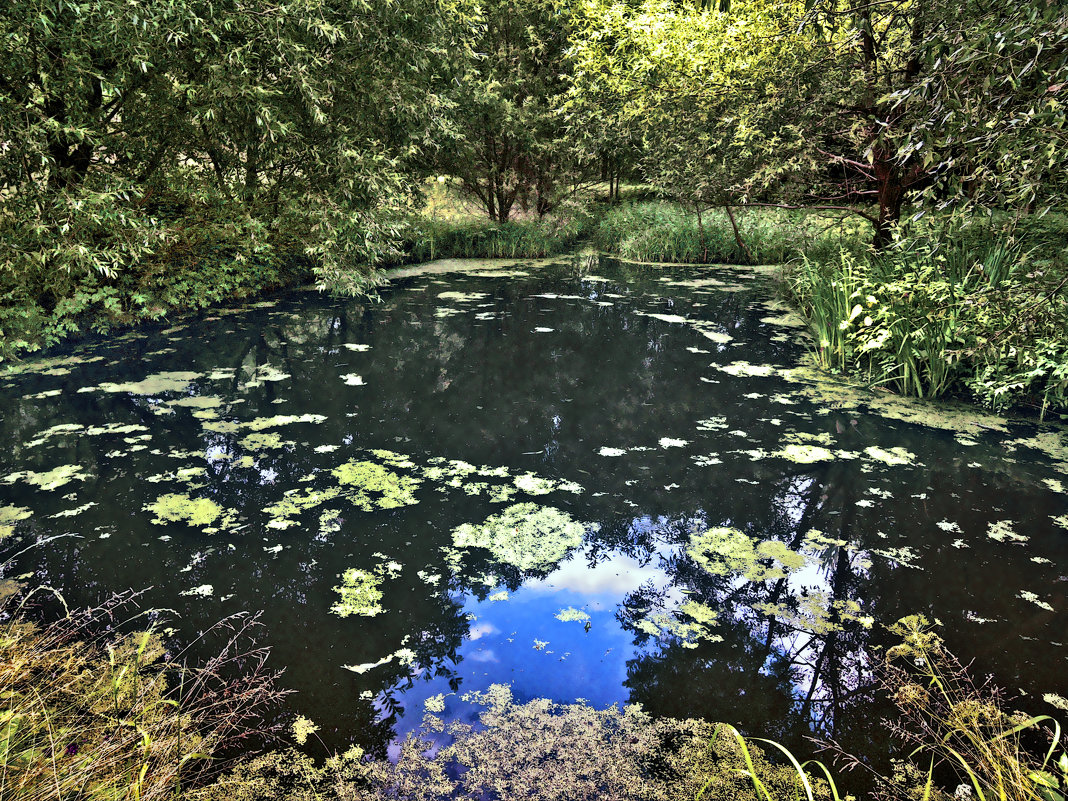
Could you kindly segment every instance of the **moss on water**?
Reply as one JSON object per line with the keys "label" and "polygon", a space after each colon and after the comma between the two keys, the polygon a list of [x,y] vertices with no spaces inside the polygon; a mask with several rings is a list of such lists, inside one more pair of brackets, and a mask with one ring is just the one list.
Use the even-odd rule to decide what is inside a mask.
{"label": "moss on water", "polygon": [[155,515],[152,522],[159,524],[175,522],[183,522],[195,527],[209,527],[223,516],[223,508],[208,498],[192,498],[186,494],[176,493],[169,493],[160,496],[153,502],[145,506],[143,510],[151,512]]}
{"label": "moss on water", "polygon": [[584,524],[575,521],[564,511],[531,503],[523,503],[510,506],[479,524],[463,524],[452,531],[454,545],[458,548],[481,548],[489,551],[499,561],[524,571],[552,569],[572,549],[581,545],[586,531]]}
{"label": "moss on water", "polygon": [[364,460],[351,460],[331,470],[332,474],[345,490],[344,494],[353,504],[365,511],[396,508],[418,503],[415,493],[422,482],[419,478],[401,475],[376,462]]}

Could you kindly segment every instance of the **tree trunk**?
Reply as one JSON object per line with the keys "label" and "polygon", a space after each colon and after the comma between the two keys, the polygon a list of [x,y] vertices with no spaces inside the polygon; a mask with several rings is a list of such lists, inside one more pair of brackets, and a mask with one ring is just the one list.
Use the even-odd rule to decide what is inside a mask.
{"label": "tree trunk", "polygon": [[751,252],[748,248],[741,236],[734,216],[730,205],[725,205],[725,210],[732,226],[734,237],[739,248],[744,254],[749,264],[756,264]]}
{"label": "tree trunk", "polygon": [[875,160],[875,172],[877,183],[879,210],[873,241],[873,246],[876,251],[881,251],[891,242],[893,231],[900,219],[904,193],[904,187],[900,170],[893,160],[892,154],[879,154]]}

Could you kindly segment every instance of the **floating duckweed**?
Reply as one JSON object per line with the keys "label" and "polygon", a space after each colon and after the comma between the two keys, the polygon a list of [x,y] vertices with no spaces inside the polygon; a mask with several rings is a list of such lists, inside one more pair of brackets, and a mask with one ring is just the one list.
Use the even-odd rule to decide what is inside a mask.
{"label": "floating duckweed", "polygon": [[11,484],[19,480],[47,491],[52,491],[75,480],[86,480],[90,475],[82,471],[81,466],[74,464],[60,466],[45,472],[20,471],[9,474],[2,479],[3,483]]}
{"label": "floating duckweed", "polygon": [[960,527],[957,523],[945,520],[943,520],[936,523],[937,527],[946,532],[955,533],[961,533]]}
{"label": "floating duckweed", "polygon": [[1047,611],[1052,612],[1056,611],[1051,605],[1044,601],[1043,602],[1036,593],[1024,590],[1021,590],[1017,597],[1027,601]]}
{"label": "floating duckweed", "polygon": [[913,464],[917,456],[902,447],[892,447],[888,449],[884,449],[877,446],[869,446],[863,451],[867,456],[875,461],[879,461],[891,466],[906,465]]}
{"label": "floating duckweed", "polygon": [[572,607],[568,607],[556,613],[555,618],[563,622],[587,622],[591,620],[590,614]]}
{"label": "floating duckweed", "polygon": [[342,596],[340,600],[331,607],[331,612],[343,618],[353,615],[366,616],[376,616],[385,610],[380,606],[383,595],[380,588],[382,577],[378,574],[354,568],[350,568],[343,573],[341,585],[332,588]]}
{"label": "floating duckweed", "polygon": [[285,493],[283,499],[263,510],[273,518],[266,524],[268,528],[283,529],[300,524],[291,518],[298,516],[302,511],[314,508],[338,496],[341,491],[336,488],[321,491],[311,490],[290,490]]}
{"label": "floating duckweed", "polygon": [[277,432],[269,432],[267,433],[252,433],[239,440],[238,444],[247,450],[255,451],[259,450],[280,448],[287,444]]}
{"label": "floating duckweed", "polygon": [[1002,520],[990,524],[987,531],[987,536],[992,539],[999,542],[1006,542],[1023,543],[1028,541],[1028,537],[1018,534],[1014,529],[1012,520]]}
{"label": "floating duckweed", "polygon": [[0,541],[11,535],[14,531],[15,523],[28,518],[32,516],[32,511],[27,508],[15,506],[0,506]]}
{"label": "floating duckweed", "polygon": [[1065,698],[1055,693],[1047,693],[1043,695],[1043,700],[1048,704],[1064,711],[1068,711],[1068,699]]}
{"label": "floating duckweed", "polygon": [[477,547],[489,550],[497,560],[523,570],[543,570],[552,568],[572,549],[582,544],[586,526],[573,520],[567,513],[552,507],[544,507],[531,503],[523,503],[510,506],[497,515],[492,515],[479,525],[463,524],[452,531],[454,545],[459,548]]}
{"label": "floating duckweed", "polygon": [[105,382],[95,388],[105,392],[114,393],[124,392],[137,395],[151,396],[169,392],[183,392],[191,382],[205,375],[202,373],[187,371],[169,371],[150,375],[138,382],[116,383]]}
{"label": "floating duckweed", "polygon": [[374,449],[369,452],[385,463],[395,468],[410,469],[414,468],[416,465],[409,457],[389,450],[381,449]]}
{"label": "floating duckweed", "polygon": [[[52,519],[76,516],[99,504],[95,502],[88,502],[86,504],[59,512],[49,516]],[[1,514],[0,516],[0,523],[3,522]]]}
{"label": "floating duckweed", "polygon": [[424,703],[424,708],[427,713],[434,714],[439,714],[445,711],[445,705],[444,694],[437,694],[427,699]]}
{"label": "floating duckweed", "polygon": [[767,377],[775,374],[777,370],[774,366],[765,364],[763,365],[755,365],[745,361],[739,361],[724,365],[711,365],[722,372],[735,376],[742,377]]}
{"label": "floating duckweed", "polygon": [[445,291],[438,293],[437,297],[443,300],[451,300],[459,302],[466,302],[482,300],[490,296],[484,292],[473,292],[467,293],[455,291]]}
{"label": "floating duckweed", "polygon": [[683,647],[692,649],[699,645],[699,640],[710,642],[722,641],[722,636],[712,633],[711,628],[717,621],[717,612],[705,605],[689,601],[680,606],[678,610],[674,613],[664,611],[648,614],[634,625],[638,630],[657,638],[673,638],[679,640]]}
{"label": "floating duckweed", "polygon": [[514,477],[514,484],[518,489],[527,494],[536,496],[551,493],[557,486],[554,481],[536,476],[534,473],[528,472],[528,473]]}
{"label": "floating duckweed", "polygon": [[396,661],[405,666],[410,665],[414,662],[417,656],[413,650],[406,648],[401,648],[376,662],[357,665],[342,665],[343,669],[359,674],[363,674],[377,667]]}
{"label": "floating duckweed", "polygon": [[171,407],[183,407],[199,409],[213,409],[220,406],[225,402],[222,398],[215,396],[188,396],[167,402],[166,406]]}
{"label": "floating duckweed", "polygon": [[698,431],[710,431],[723,430],[729,428],[726,417],[713,417],[708,419],[698,420],[696,426]]}
{"label": "floating duckweed", "polygon": [[829,450],[819,446],[804,444],[790,444],[777,451],[768,455],[784,459],[801,464],[810,464],[823,461],[830,461],[835,459],[835,454]]}
{"label": "floating duckweed", "polygon": [[487,496],[490,501],[494,503],[508,503],[516,496],[516,489],[508,485],[497,485],[489,490]]}
{"label": "floating duckweed", "polygon": [[261,386],[266,382],[276,382],[291,378],[290,374],[284,372],[269,364],[263,364],[256,367],[253,371],[249,379],[244,384],[245,388],[253,388]]}
{"label": "floating duckweed", "polygon": [[704,532],[691,535],[686,553],[702,568],[715,575],[741,574],[751,581],[757,582],[783,578],[804,566],[806,559],[804,555],[791,550],[783,543],[774,539],[757,543],[737,528],[715,527]]}
{"label": "floating duckweed", "polygon": [[659,441],[659,445],[662,449],[666,449],[676,447],[683,447],[689,444],[689,440],[678,439],[667,437],[662,437]]}
{"label": "floating duckweed", "polygon": [[692,457],[695,464],[702,467],[711,466],[722,464],[722,461],[717,453],[713,453],[711,454],[700,454]]}
{"label": "floating duckweed", "polygon": [[398,475],[382,465],[369,461],[352,460],[333,469],[332,474],[341,485],[350,488],[345,494],[353,504],[365,511],[396,508],[417,503],[414,493],[422,482],[418,478]]}
{"label": "floating duckweed", "polygon": [[850,622],[857,623],[865,628],[871,628],[875,618],[863,614],[859,604],[852,600],[832,600],[826,591],[814,590],[796,599],[796,604],[766,602],[755,604],[753,608],[757,611],[779,620],[794,628],[822,636],[841,629],[843,623]]}
{"label": "floating duckweed", "polygon": [[185,494],[175,493],[170,493],[158,497],[154,502],[143,507],[144,511],[151,511],[155,516],[151,522],[162,524],[170,522],[185,522],[192,526],[201,527],[209,526],[221,517],[223,513],[222,508],[212,500],[205,498],[194,499]]}

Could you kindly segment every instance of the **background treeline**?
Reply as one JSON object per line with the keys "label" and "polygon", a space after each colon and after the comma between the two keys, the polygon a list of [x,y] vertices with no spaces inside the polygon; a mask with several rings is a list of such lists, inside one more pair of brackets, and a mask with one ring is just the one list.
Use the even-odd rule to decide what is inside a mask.
{"label": "background treeline", "polygon": [[[637,260],[797,262],[794,290],[809,315],[845,333],[817,332],[825,366],[864,370],[873,382],[923,395],[969,388],[992,402],[1031,398],[1063,404],[1066,382],[1063,236],[1068,167],[1068,14],[1056,0],[786,0],[722,0],[712,3],[659,0],[399,0],[387,4],[346,0],[171,0],[164,2],[13,0],[0,13],[0,356],[49,344],[76,330],[107,328],[307,279],[334,290],[361,291],[377,264],[449,255],[539,256],[587,242]],[[863,281],[899,284],[900,297],[911,298],[938,281],[959,285],[973,290],[935,293],[923,307],[886,317],[887,337],[852,336]],[[981,243],[955,252],[953,269],[941,267],[949,242]],[[987,269],[986,252],[1007,253],[1005,269]],[[831,285],[852,287],[846,295],[816,291]],[[986,309],[982,321],[961,311]]]}

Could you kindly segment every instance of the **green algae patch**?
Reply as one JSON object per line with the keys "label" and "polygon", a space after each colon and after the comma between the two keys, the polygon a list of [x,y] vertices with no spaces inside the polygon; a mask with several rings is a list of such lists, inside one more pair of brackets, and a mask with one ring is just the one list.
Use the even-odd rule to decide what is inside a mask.
{"label": "green algae patch", "polygon": [[659,611],[647,614],[635,623],[635,627],[638,631],[661,640],[676,640],[685,648],[692,649],[698,647],[699,641],[718,642],[723,640],[722,636],[714,633],[713,628],[717,623],[718,613],[709,606],[693,601],[686,601],[675,612]]}
{"label": "green algae patch", "polygon": [[106,382],[99,385],[97,389],[110,393],[119,393],[123,392],[137,395],[152,396],[172,392],[176,393],[185,391],[192,381],[204,377],[203,373],[188,371],[168,371],[150,375],[138,382],[114,383]]}
{"label": "green algae patch", "polygon": [[793,603],[783,602],[766,602],[755,604],[753,609],[775,619],[797,630],[809,632],[818,636],[824,636],[841,629],[844,624],[851,623],[859,624],[863,628],[870,629],[874,623],[874,617],[864,614],[859,604],[851,599],[833,601],[827,592],[819,590],[811,590],[795,599]]}
{"label": "green algae patch", "polygon": [[559,611],[554,617],[563,622],[580,622],[585,623],[591,620],[590,614],[573,607],[568,607]]}
{"label": "green algae patch", "polygon": [[686,552],[691,559],[710,574],[723,576],[740,574],[750,581],[759,582],[784,578],[802,568],[807,560],[803,554],[793,551],[780,541],[770,540],[758,543],[738,529],[729,527],[717,527],[691,535]]}
{"label": "green algae patch", "polygon": [[864,453],[871,459],[892,466],[910,465],[915,464],[916,455],[901,447],[893,447],[886,449],[876,446],[870,446],[864,449]]}
{"label": "green algae patch", "polygon": [[1025,543],[1029,538],[1016,532],[1012,520],[1001,520],[990,524],[987,530],[987,536],[991,539],[1000,542]]}
{"label": "green algae patch", "polygon": [[521,503],[507,507],[499,514],[490,516],[481,525],[463,524],[452,531],[454,545],[458,548],[481,548],[489,551],[499,561],[522,570],[548,570],[555,566],[568,552],[582,543],[586,530],[583,524],[572,519],[566,512],[532,503]]}
{"label": "green algae patch", "polygon": [[32,516],[32,511],[27,508],[15,506],[0,506],[0,541],[11,535],[14,531],[15,523],[22,520],[27,519]]}
{"label": "green algae patch", "polygon": [[414,493],[422,483],[419,478],[401,475],[376,462],[364,460],[352,460],[333,469],[332,474],[345,491],[345,496],[357,507],[369,512],[375,509],[389,509],[412,505],[419,503]]}
{"label": "green algae patch", "polygon": [[1055,612],[1054,608],[1048,603],[1042,600],[1036,593],[1025,590],[1021,590],[1017,597],[1027,601],[1049,612]]}
{"label": "green algae patch", "polygon": [[333,488],[321,491],[313,490],[290,490],[285,493],[282,500],[265,508],[264,512],[270,516],[271,520],[265,525],[269,528],[284,529],[300,524],[294,519],[303,511],[315,508],[336,497],[340,494],[340,489]]}
{"label": "green algae patch", "polygon": [[160,496],[152,503],[143,507],[145,511],[151,512],[156,516],[152,519],[152,523],[163,524],[175,522],[184,522],[193,527],[206,528],[210,527],[223,516],[223,509],[215,502],[206,498],[195,499],[185,494],[177,493],[169,493]]}
{"label": "green algae patch", "polygon": [[770,454],[770,456],[784,459],[801,464],[810,464],[825,461],[831,461],[836,458],[834,453],[826,448],[820,446],[805,444],[789,444],[777,451]]}
{"label": "green algae patch", "polygon": [[333,588],[341,597],[331,608],[331,612],[343,618],[355,615],[367,617],[375,616],[385,611],[381,605],[383,597],[381,586],[385,579],[397,577],[401,570],[401,565],[395,562],[384,562],[372,571],[350,568],[340,575],[341,584]]}
{"label": "green algae patch", "polygon": [[732,376],[741,377],[769,377],[778,374],[780,371],[775,366],[766,364],[760,365],[750,363],[746,361],[739,361],[724,365],[711,365],[720,371]]}
{"label": "green algae patch", "polygon": [[10,484],[21,481],[46,491],[52,491],[75,480],[85,481],[90,475],[83,471],[80,465],[69,464],[59,466],[49,471],[42,472],[26,471],[20,471],[9,474],[1,480],[5,483]]}
{"label": "green algae patch", "polygon": [[367,617],[379,615],[384,611],[381,605],[383,595],[380,588],[381,577],[374,573],[354,568],[350,568],[343,573],[341,584],[333,588],[342,597],[331,608],[331,612],[343,618],[354,615]]}
{"label": "green algae patch", "polygon": [[266,433],[252,433],[239,440],[238,444],[247,450],[255,451],[281,448],[287,444],[277,432],[268,432]]}

